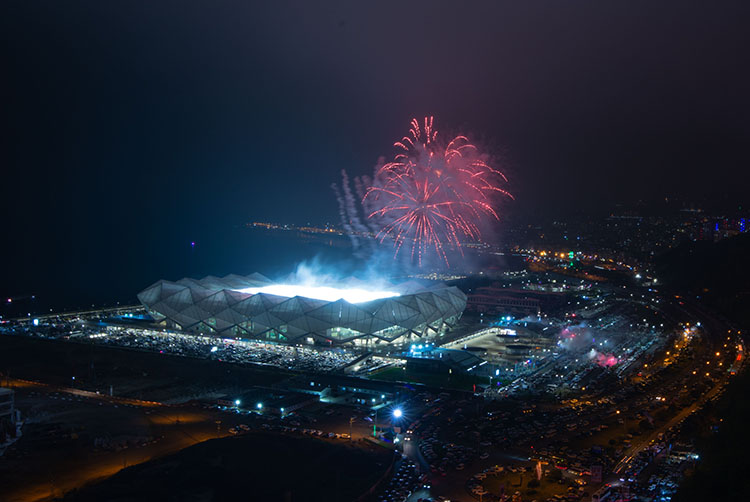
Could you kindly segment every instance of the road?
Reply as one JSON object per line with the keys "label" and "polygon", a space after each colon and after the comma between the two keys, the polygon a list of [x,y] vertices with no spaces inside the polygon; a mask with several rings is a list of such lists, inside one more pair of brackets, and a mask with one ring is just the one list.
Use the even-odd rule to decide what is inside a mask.
{"label": "road", "polygon": [[715,385],[709,392],[705,394],[691,406],[685,408],[662,426],[654,430],[646,437],[629,448],[613,470],[616,475],[626,470],[630,463],[640,452],[644,450],[657,439],[658,435],[668,430],[677,425],[690,415],[701,408],[707,401],[719,393],[725,384],[721,382]]}
{"label": "road", "polygon": [[[703,395],[690,406],[685,408],[662,426],[654,430],[645,438],[630,447],[625,453],[623,457],[613,469],[613,480],[619,478],[620,473],[626,471],[633,459],[657,439],[658,435],[677,425],[693,413],[697,411],[709,400],[717,395],[729,381],[728,377],[724,377],[714,385],[712,389]],[[732,327],[694,304],[683,302],[685,306],[677,306],[670,302],[664,307],[671,305],[675,311],[679,311],[691,318],[697,318],[702,319],[707,340],[712,346],[717,346],[724,338],[725,333],[730,332]]]}

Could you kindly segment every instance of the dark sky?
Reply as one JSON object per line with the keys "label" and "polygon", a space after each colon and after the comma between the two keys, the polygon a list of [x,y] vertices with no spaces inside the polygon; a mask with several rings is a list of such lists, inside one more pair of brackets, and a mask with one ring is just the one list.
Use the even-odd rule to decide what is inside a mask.
{"label": "dark sky", "polygon": [[624,2],[438,2],[434,1],[364,2],[191,2],[187,1],[45,2],[7,0],[0,4],[2,116],[3,238],[4,276],[55,257],[74,262],[91,242],[116,243],[115,235],[132,235],[132,248],[188,237],[198,228],[256,220],[304,222],[336,220],[337,210],[330,188],[343,167],[353,174],[368,174],[380,155],[392,155],[392,142],[406,132],[411,116],[435,115],[440,129],[469,132],[501,157],[519,202],[508,209],[517,217],[568,208],[599,208],[614,202],[675,196],[747,200],[750,127],[749,2],[632,1]]}

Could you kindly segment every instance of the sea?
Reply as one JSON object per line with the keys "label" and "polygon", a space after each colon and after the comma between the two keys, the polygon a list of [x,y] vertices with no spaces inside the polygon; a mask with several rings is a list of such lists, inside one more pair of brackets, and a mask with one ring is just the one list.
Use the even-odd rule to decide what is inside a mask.
{"label": "sea", "polygon": [[[137,304],[137,293],[160,279],[178,280],[184,277],[199,278],[212,275],[220,277],[229,274],[247,275],[256,272],[275,280],[292,280],[300,271],[333,279],[353,276],[363,279],[377,278],[396,282],[418,275],[428,275],[432,269],[426,264],[420,266],[393,259],[393,247],[386,243],[376,253],[361,251],[347,235],[313,233],[296,230],[269,229],[242,225],[216,228],[179,238],[140,237],[135,233],[100,242],[87,243],[78,251],[65,254],[62,258],[43,255],[38,266],[27,266],[3,293],[0,314],[4,319]],[[459,265],[470,261],[474,269],[490,266],[509,267],[508,257],[477,260],[470,249],[458,259]],[[434,270],[449,274],[461,272],[440,265]]]}

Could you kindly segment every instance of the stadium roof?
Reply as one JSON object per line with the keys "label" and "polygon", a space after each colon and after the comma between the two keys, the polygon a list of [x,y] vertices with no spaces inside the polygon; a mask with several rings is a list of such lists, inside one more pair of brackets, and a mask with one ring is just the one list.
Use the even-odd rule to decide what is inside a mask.
{"label": "stadium roof", "polygon": [[[466,304],[466,297],[459,289],[441,284],[426,286],[414,281],[387,287],[400,295],[353,304],[343,299],[329,301],[299,296],[289,297],[261,293],[252,294],[238,290],[274,285],[270,279],[258,273],[247,276],[229,275],[222,278],[211,276],[198,280],[186,278],[175,282],[161,280],[147,288],[137,296],[156,321],[164,321],[180,329],[216,334],[292,342],[311,336],[331,344],[370,336],[386,341],[393,341],[404,335],[420,336],[446,329],[462,314]],[[358,288],[367,287],[366,282],[343,281],[343,288],[355,283]]]}

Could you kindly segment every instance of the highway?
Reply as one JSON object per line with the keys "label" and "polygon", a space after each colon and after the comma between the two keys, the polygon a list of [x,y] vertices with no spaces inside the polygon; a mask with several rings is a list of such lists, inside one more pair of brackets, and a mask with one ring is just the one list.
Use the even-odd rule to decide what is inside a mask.
{"label": "highway", "polygon": [[630,447],[612,471],[615,475],[627,470],[631,462],[640,452],[644,450],[656,440],[659,434],[664,432],[679,424],[690,415],[701,408],[707,401],[719,393],[724,386],[724,383],[717,383],[712,389],[692,405],[684,409],[662,426],[653,430],[649,435]]}
{"label": "highway", "polygon": [[[614,468],[612,477],[613,481],[619,478],[619,474],[626,471],[630,464],[637,456],[657,439],[658,435],[678,425],[689,416],[703,407],[707,401],[718,395],[729,382],[730,377],[728,374],[722,376],[716,384],[691,405],[682,410],[662,426],[652,431],[649,435],[627,449],[622,458]],[[677,305],[672,302],[666,303],[665,308],[671,304],[673,312],[678,311],[690,319],[700,319],[704,327],[705,340],[710,346],[709,352],[713,352],[713,347],[719,344],[727,332],[731,332],[733,327],[726,322],[717,318],[702,308],[694,304],[683,301],[683,305]],[[703,371],[703,367],[699,365],[696,370]]]}

